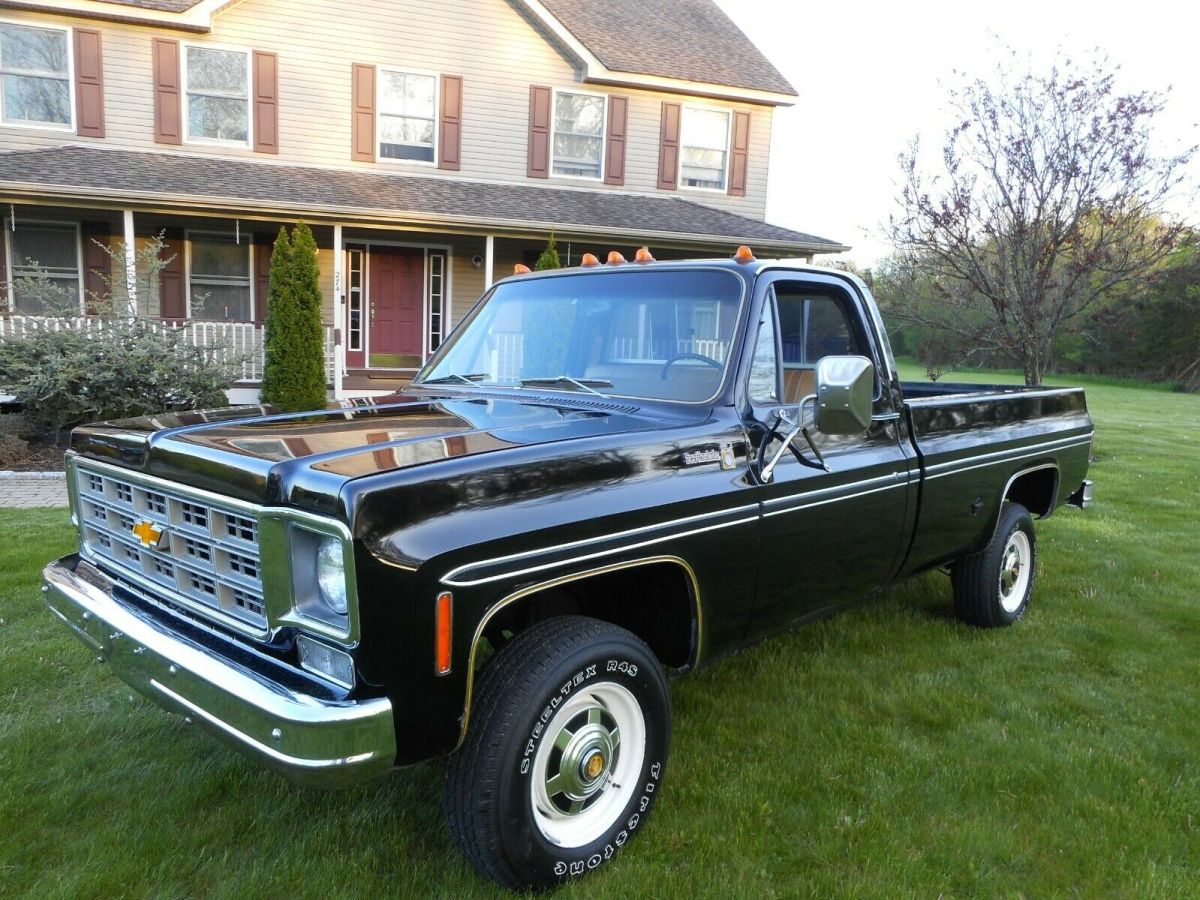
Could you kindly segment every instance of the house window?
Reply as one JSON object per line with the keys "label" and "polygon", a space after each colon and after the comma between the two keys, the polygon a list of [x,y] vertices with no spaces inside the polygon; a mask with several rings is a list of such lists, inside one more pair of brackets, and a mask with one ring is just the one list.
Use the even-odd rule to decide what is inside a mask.
{"label": "house window", "polygon": [[189,140],[210,141],[239,144],[247,144],[250,131],[250,106],[248,98],[249,70],[249,53],[241,51],[188,46],[185,55],[186,110],[187,136]]}
{"label": "house window", "polygon": [[428,274],[429,280],[428,294],[430,315],[429,322],[429,352],[437,350],[444,336],[445,303],[446,295],[445,285],[446,277],[446,254],[439,252],[430,252],[428,256],[429,264]]}
{"label": "house window", "polygon": [[730,123],[730,113],[723,111],[685,106],[682,111],[680,167],[680,184],[687,187],[717,190],[725,190]]}
{"label": "house window", "polygon": [[70,128],[72,124],[70,61],[67,30],[4,23],[0,25],[0,78],[2,82],[3,121],[8,124],[26,124]]}
{"label": "house window", "polygon": [[13,281],[13,305],[16,312],[31,315],[74,315],[79,313],[81,296],[78,231],[75,225],[18,223],[16,230],[9,232],[10,270]]}
{"label": "house window", "polygon": [[606,99],[601,96],[556,91],[553,142],[553,174],[600,179],[602,166]]}
{"label": "house window", "polygon": [[191,318],[225,321],[250,321],[253,317],[253,301],[251,283],[251,246],[249,242],[237,243],[233,235],[190,233],[189,237],[190,245],[189,290]]}
{"label": "house window", "polygon": [[435,146],[437,95],[437,80],[436,76],[391,70],[380,68],[379,72],[378,125],[380,158],[429,162],[435,161]]}
{"label": "house window", "polygon": [[347,251],[348,301],[348,350],[360,352],[363,348],[363,294],[364,288],[363,279],[364,273],[363,269],[364,251],[360,249],[351,249]]}

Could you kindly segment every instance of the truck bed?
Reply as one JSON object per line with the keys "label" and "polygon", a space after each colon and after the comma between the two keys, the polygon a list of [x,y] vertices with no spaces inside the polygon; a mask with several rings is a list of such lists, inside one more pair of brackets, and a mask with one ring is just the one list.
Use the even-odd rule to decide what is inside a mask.
{"label": "truck bed", "polygon": [[1027,484],[1027,505],[1035,516],[1047,517],[1076,490],[1087,471],[1093,429],[1082,389],[977,384],[912,382],[902,384],[910,440],[921,469],[917,522],[904,574],[935,566],[982,547],[989,538],[1009,487],[1019,480]]}

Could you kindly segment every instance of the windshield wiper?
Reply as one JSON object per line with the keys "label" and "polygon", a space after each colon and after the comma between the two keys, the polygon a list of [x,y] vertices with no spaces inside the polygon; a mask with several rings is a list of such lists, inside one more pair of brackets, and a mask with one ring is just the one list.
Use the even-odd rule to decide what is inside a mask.
{"label": "windshield wiper", "polygon": [[473,373],[467,374],[453,373],[443,376],[424,380],[418,383],[423,385],[432,384],[438,384],[452,382],[459,382],[473,385],[488,377],[489,373]]}
{"label": "windshield wiper", "polygon": [[584,391],[601,396],[605,396],[599,391],[595,390],[596,387],[613,387],[613,382],[604,379],[592,378],[577,379],[566,375],[529,378],[521,379],[520,383],[521,387],[538,386],[550,386],[566,384],[572,385]]}

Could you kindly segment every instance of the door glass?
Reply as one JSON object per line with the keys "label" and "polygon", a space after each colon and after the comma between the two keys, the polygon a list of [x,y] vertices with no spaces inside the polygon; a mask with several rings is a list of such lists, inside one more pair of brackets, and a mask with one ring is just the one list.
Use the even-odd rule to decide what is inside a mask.
{"label": "door glass", "polygon": [[854,327],[847,306],[848,299],[841,290],[828,286],[782,282],[775,285],[782,348],[783,402],[787,404],[799,403],[802,399],[815,391],[815,367],[820,358],[832,355],[869,355],[864,341]]}

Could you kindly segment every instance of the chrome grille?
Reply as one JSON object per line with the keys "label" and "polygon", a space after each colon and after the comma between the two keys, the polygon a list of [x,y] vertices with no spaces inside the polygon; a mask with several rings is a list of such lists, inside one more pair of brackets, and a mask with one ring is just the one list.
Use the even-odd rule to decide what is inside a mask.
{"label": "chrome grille", "polygon": [[[204,613],[218,612],[259,630],[267,628],[258,541],[258,519],[244,509],[165,487],[150,487],[134,478],[89,469],[82,462],[75,470],[80,528],[85,552],[118,575],[132,576],[134,583],[155,585],[168,600]],[[146,522],[164,533],[156,545],[147,546],[133,531]]]}

